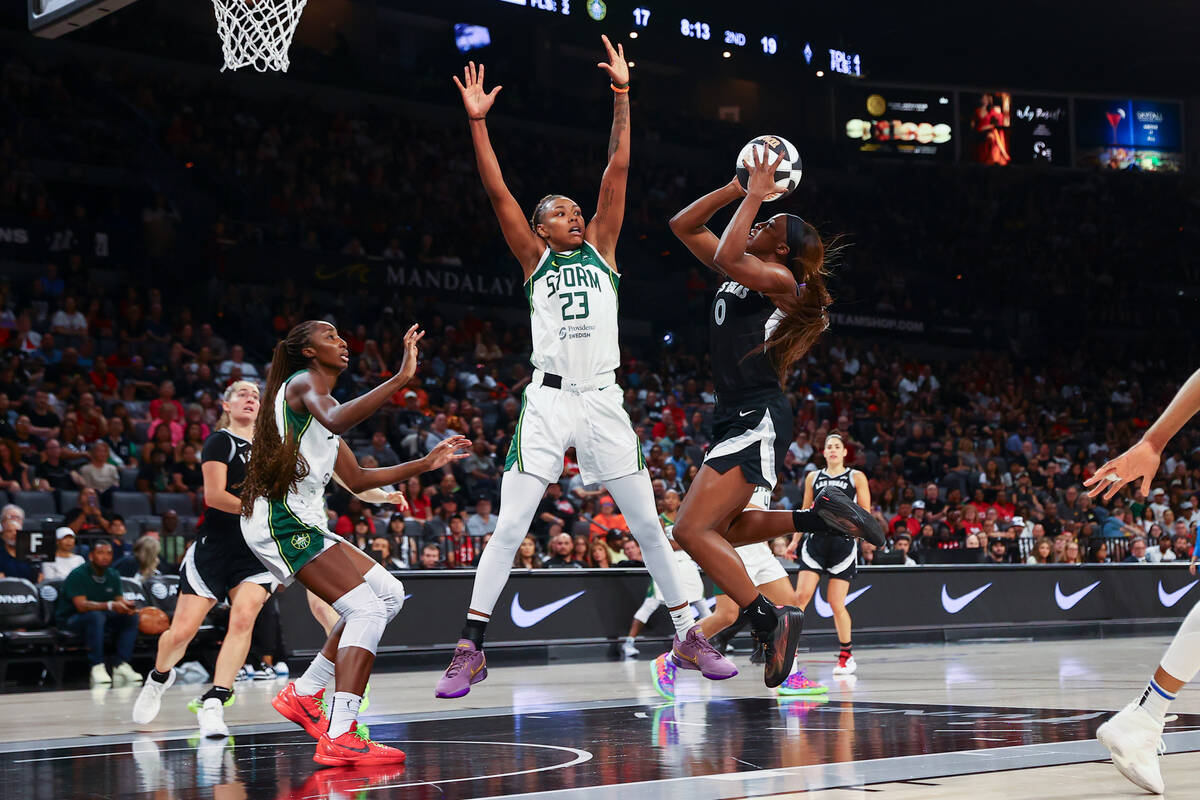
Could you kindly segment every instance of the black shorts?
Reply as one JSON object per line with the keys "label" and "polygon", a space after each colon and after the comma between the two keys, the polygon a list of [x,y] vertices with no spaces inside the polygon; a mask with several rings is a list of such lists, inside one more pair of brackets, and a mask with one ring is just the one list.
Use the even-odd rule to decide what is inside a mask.
{"label": "black shorts", "polygon": [[800,569],[827,574],[831,577],[849,581],[856,576],[858,548],[856,540],[837,534],[807,533],[803,538],[798,552]]}
{"label": "black shorts", "polygon": [[792,439],[793,413],[788,398],[776,389],[738,399],[726,404],[719,397],[714,416],[714,441],[703,462],[722,475],[735,466],[740,467],[747,482],[774,490],[777,472],[782,465]]}
{"label": "black shorts", "polygon": [[270,593],[277,585],[277,581],[246,545],[239,533],[235,540],[230,534],[210,534],[202,531],[185,555],[180,567],[180,593],[196,595],[220,602],[226,601],[229,590],[244,582],[260,584]]}

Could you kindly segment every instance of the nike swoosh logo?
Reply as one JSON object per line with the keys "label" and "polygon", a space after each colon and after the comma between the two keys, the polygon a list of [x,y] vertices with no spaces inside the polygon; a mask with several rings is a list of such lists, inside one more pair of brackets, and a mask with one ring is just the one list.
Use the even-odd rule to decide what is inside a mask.
{"label": "nike swoosh logo", "polygon": [[751,415],[755,413],[755,410],[752,410],[744,412],[739,412],[739,416],[744,417]]}
{"label": "nike swoosh logo", "polygon": [[1158,596],[1163,606],[1168,608],[1172,607],[1185,595],[1200,582],[1200,580],[1195,580],[1178,590],[1170,593],[1166,592],[1160,579],[1158,583]]}
{"label": "nike swoosh logo", "polygon": [[1055,585],[1055,599],[1059,608],[1063,610],[1069,610],[1079,603],[1087,594],[1100,584],[1099,580],[1069,595],[1062,594],[1058,581]]}
{"label": "nike swoosh logo", "polygon": [[944,608],[949,614],[955,614],[961,611],[988,588],[993,584],[990,582],[981,587],[957,598],[951,597],[947,592],[945,583],[943,585],[941,595],[941,601]]}
{"label": "nike swoosh logo", "polygon": [[556,601],[529,610],[523,609],[519,602],[519,592],[513,596],[510,611],[513,622],[519,627],[528,628],[538,623],[556,612],[584,594],[586,590],[583,590]]}
{"label": "nike swoosh logo", "polygon": [[[819,587],[815,595],[815,608],[819,616],[825,618],[829,618],[833,616],[833,610],[831,606],[822,596]],[[845,603],[847,606],[857,598],[871,588],[870,584],[858,590],[850,593],[846,596]]]}

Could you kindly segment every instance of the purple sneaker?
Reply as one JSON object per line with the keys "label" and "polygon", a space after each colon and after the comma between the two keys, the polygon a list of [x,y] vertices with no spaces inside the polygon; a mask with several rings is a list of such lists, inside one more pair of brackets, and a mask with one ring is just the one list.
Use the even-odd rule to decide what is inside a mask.
{"label": "purple sneaker", "polygon": [[689,631],[686,638],[682,641],[676,636],[674,640],[672,651],[673,660],[680,668],[698,670],[706,678],[713,680],[724,680],[737,675],[738,671],[732,662],[714,648],[696,624]]}
{"label": "purple sneaker", "polygon": [[483,652],[477,649],[472,641],[462,638],[458,643],[449,666],[436,686],[435,696],[439,698],[456,698],[468,694],[472,685],[487,678],[486,660]]}

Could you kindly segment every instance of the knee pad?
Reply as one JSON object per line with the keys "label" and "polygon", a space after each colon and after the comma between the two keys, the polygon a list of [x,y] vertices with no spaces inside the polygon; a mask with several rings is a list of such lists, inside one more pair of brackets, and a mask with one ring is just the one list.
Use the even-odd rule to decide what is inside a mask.
{"label": "knee pad", "polygon": [[405,596],[404,587],[401,581],[389,573],[386,568],[381,565],[376,565],[371,568],[363,578],[374,592],[383,602],[386,608],[387,619],[388,623],[398,614],[404,604]]}
{"label": "knee pad", "polygon": [[339,643],[339,648],[358,647],[375,654],[380,639],[388,620],[386,605],[367,583],[361,583],[334,602],[333,607],[346,622]]}

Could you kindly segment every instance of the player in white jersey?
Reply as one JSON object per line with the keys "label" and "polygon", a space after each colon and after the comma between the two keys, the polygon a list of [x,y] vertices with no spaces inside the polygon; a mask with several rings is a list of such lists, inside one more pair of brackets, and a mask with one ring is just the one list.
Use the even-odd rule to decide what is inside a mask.
{"label": "player in white jersey", "polygon": [[638,439],[622,406],[622,390],[614,381],[619,360],[616,246],[623,219],[630,150],[628,86],[629,72],[621,46],[615,48],[603,37],[609,61],[598,64],[608,74],[614,94],[613,124],[596,213],[588,224],[578,204],[556,193],[542,198],[528,222],[506,185],[484,121],[500,87],[484,92],[484,67],[469,63],[462,81],[455,77],[467,114],[479,172],[509,248],[523,267],[532,330],[534,375],[524,397],[517,429],[507,458],[496,531],[480,558],[465,626],[450,665],[434,691],[438,697],[461,697],[487,675],[482,647],[486,625],[508,577],[514,557],[549,482],[560,479],[565,451],[574,445],[584,483],[604,483],[625,516],[654,581],[661,588],[676,628],[676,647],[684,663],[713,679],[732,677],[737,670],[711,647],[695,625],[679,579],[672,551],[659,524],[653,493]]}
{"label": "player in white jersey", "polygon": [[[276,347],[255,428],[253,449],[242,490],[242,531],[248,547],[279,581],[289,585],[294,579],[334,608],[341,618],[307,671],[273,700],[274,708],[318,739],[315,761],[328,767],[402,763],[404,752],[372,742],[356,721],[382,631],[403,605],[404,587],[387,570],[327,528],[324,492],[332,478],[368,502],[403,502],[403,495],[381,489],[463,457],[470,441],[457,435],[442,442],[423,459],[381,469],[363,469],[341,435],[369,417],[412,378],[417,366],[417,344],[423,335],[415,325],[405,334],[405,359],[394,376],[365,394],[341,405],[329,394],[349,362],[348,346],[328,322],[310,321],[296,325]],[[336,684],[331,713],[326,717],[323,691],[332,678]]]}

